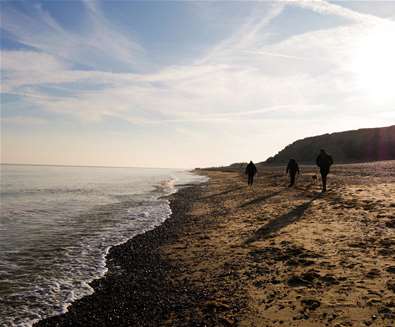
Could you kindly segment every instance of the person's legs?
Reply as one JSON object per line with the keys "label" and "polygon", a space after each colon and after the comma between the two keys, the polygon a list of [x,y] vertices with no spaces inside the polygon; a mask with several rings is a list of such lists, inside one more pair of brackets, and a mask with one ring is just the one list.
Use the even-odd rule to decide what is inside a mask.
{"label": "person's legs", "polygon": [[327,179],[327,175],[326,173],[322,175],[323,189],[323,191],[326,191]]}
{"label": "person's legs", "polygon": [[250,184],[252,187],[253,183],[254,175],[251,175],[250,180]]}
{"label": "person's legs", "polygon": [[327,179],[328,171],[325,169],[321,169],[320,174],[321,172],[322,182],[322,191],[324,192],[326,191]]}
{"label": "person's legs", "polygon": [[295,176],[296,174],[292,172],[290,172],[290,183],[289,187],[292,187],[294,185],[295,181]]}
{"label": "person's legs", "polygon": [[251,185],[251,174],[248,174],[248,185]]}

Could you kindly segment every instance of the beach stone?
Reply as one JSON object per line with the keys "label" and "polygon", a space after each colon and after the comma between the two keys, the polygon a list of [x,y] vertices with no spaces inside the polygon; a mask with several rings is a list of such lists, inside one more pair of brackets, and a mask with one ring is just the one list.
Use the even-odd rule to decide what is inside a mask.
{"label": "beach stone", "polygon": [[306,287],[311,286],[311,284],[310,282],[306,280],[301,277],[297,276],[293,276],[289,278],[287,282],[289,286],[294,287]]}
{"label": "beach stone", "polygon": [[219,320],[226,326],[233,326],[235,325],[235,321],[232,319],[225,317],[223,317]]}
{"label": "beach stone", "polygon": [[328,274],[325,274],[327,275],[321,277],[320,279],[327,285],[332,285],[339,284],[339,282],[337,278],[332,275]]}
{"label": "beach stone", "polygon": [[304,298],[306,299],[302,299],[301,303],[307,308],[311,310],[314,310],[318,308],[321,304],[321,302],[315,299],[309,298]]}
{"label": "beach stone", "polygon": [[211,309],[228,310],[229,310],[230,306],[226,304],[221,302],[213,301],[209,301],[206,306],[207,306],[207,308]]}
{"label": "beach stone", "polygon": [[306,280],[311,283],[315,281],[314,280],[318,279],[322,276],[315,270],[310,270],[304,273],[303,273],[301,277],[305,280]]}
{"label": "beach stone", "polygon": [[315,262],[311,260],[307,260],[307,259],[302,258],[298,260],[298,263],[303,266],[310,266],[314,264]]}

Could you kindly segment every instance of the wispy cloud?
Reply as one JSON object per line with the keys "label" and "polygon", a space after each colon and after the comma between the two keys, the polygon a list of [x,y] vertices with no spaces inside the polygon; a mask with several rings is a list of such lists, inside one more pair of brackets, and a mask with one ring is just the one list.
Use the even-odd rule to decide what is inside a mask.
{"label": "wispy cloud", "polygon": [[196,61],[197,64],[206,64],[212,62],[225,61],[228,56],[234,56],[235,51],[244,51],[247,49],[256,48],[260,42],[264,41],[265,37],[262,30],[272,22],[272,20],[279,16],[285,7],[284,3],[278,2],[277,3],[273,3],[269,9],[265,8],[265,11],[257,9],[239,29],[230,36],[215,46],[207,52],[205,56]]}
{"label": "wispy cloud", "polygon": [[308,9],[312,10],[321,14],[339,16],[350,20],[357,23],[366,24],[378,24],[382,23],[388,20],[372,15],[360,13],[350,9],[344,7],[338,4],[331,3],[327,1],[319,0],[308,1],[298,0],[291,1],[288,3],[295,5]]}
{"label": "wispy cloud", "polygon": [[272,52],[268,51],[256,50],[247,50],[244,52],[251,54],[268,56],[272,57],[288,59],[299,60],[310,60],[313,58],[307,58],[301,57],[279,53]]}
{"label": "wispy cloud", "polygon": [[[144,64],[149,59],[143,58],[146,53],[142,46],[111,24],[97,4],[88,1],[84,4],[89,28],[78,34],[65,30],[42,7],[28,15],[8,8],[1,26],[14,36],[16,40],[34,48],[30,50],[2,50],[2,91],[22,98],[34,108],[85,122],[101,122],[111,118],[133,125],[165,130],[168,125],[172,126],[172,131],[178,131],[197,140],[203,128],[207,128],[210,133],[222,133],[236,142],[241,142],[245,133],[251,133],[249,126],[256,133],[276,133],[275,128],[286,130],[298,121],[316,121],[316,125],[309,125],[314,131],[326,128],[323,124],[331,125],[331,119],[342,121],[339,117],[349,117],[359,113],[369,112],[369,102],[366,94],[360,90],[355,82],[354,72],[350,70],[358,43],[374,25],[384,24],[388,21],[371,15],[361,14],[334,4],[322,1],[306,2],[282,2],[266,5],[265,10],[258,8],[238,29],[232,28],[232,34],[216,45],[208,45],[205,53],[188,64],[178,64],[159,68],[154,71],[137,71],[136,67]],[[267,42],[268,27],[274,24],[288,6],[297,6],[309,13],[348,18],[349,23],[326,29],[314,29],[276,41]],[[40,124],[45,122],[17,115],[2,121],[6,124]],[[111,71],[111,66],[118,67],[117,63],[122,63],[125,69]],[[301,122],[299,132],[307,133]],[[382,112],[387,112],[389,107],[383,107]],[[193,126],[194,130],[189,130],[186,125]]]}
{"label": "wispy cloud", "polygon": [[87,23],[87,27],[77,33],[66,30],[58,23],[54,20],[52,16],[40,6],[35,6],[33,10],[27,14],[17,10],[9,6],[2,6],[3,11],[2,15],[1,28],[8,32],[16,41],[45,53],[61,59],[66,62],[73,64],[77,64],[93,68],[97,70],[110,70],[112,65],[116,70],[121,64],[130,69],[142,64],[141,60],[144,53],[143,48],[129,36],[125,35],[114,27],[104,16],[96,5],[91,0],[85,3],[85,18]]}

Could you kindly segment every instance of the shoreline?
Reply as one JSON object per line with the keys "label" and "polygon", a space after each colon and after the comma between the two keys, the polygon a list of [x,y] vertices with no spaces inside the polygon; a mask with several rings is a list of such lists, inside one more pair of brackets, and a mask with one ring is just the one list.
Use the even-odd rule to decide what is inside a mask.
{"label": "shoreline", "polygon": [[[110,247],[105,258],[107,270],[105,274],[89,283],[89,286],[93,289],[93,293],[85,296],[69,304],[65,313],[42,319],[33,324],[34,327],[51,326],[107,326],[111,323],[111,326],[155,326],[158,320],[164,320],[169,309],[170,300],[165,298],[171,296],[174,303],[174,295],[170,295],[169,286],[161,282],[168,270],[174,269],[160,258],[159,247],[163,245],[176,237],[177,231],[181,228],[190,204],[189,198],[194,197],[198,194],[207,182],[197,184],[184,184],[174,193],[163,197],[168,199],[171,211],[171,215],[160,225],[153,229],[137,235],[123,243]],[[122,290],[129,289],[132,284],[134,296],[122,294]],[[127,308],[128,313],[126,321],[119,310],[123,307]],[[133,309],[128,306],[132,302]],[[158,296],[152,297],[155,292]]]}
{"label": "shoreline", "polygon": [[260,170],[252,188],[246,185],[245,177],[240,171],[198,170],[210,178],[208,182],[182,189],[170,196],[171,216],[164,223],[153,230],[137,236],[120,246],[111,248],[106,277],[93,283],[95,293],[74,303],[67,314],[46,319],[34,326],[189,326],[237,326],[244,327],[285,326],[289,327],[360,326],[392,326],[395,321],[395,193],[395,161],[378,163],[374,165],[334,166],[328,180],[328,191],[322,195],[320,183],[312,178],[316,173],[316,167],[304,167],[295,187],[289,188],[283,167],[266,167]]}

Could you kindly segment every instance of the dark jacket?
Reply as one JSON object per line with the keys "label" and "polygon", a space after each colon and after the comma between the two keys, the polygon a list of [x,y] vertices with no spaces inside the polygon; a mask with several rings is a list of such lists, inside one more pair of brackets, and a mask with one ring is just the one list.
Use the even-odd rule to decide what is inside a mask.
{"label": "dark jacket", "polygon": [[257,173],[257,169],[255,165],[251,162],[247,165],[247,166],[245,170],[245,174],[251,175],[255,175]]}
{"label": "dark jacket", "polygon": [[320,153],[316,159],[316,163],[318,167],[323,170],[329,170],[330,166],[333,164],[333,160],[331,156],[324,152],[325,153]]}
{"label": "dark jacket", "polygon": [[300,172],[299,167],[296,161],[297,160],[291,159],[290,159],[287,166],[286,171],[286,173],[290,172],[291,174],[295,174]]}

